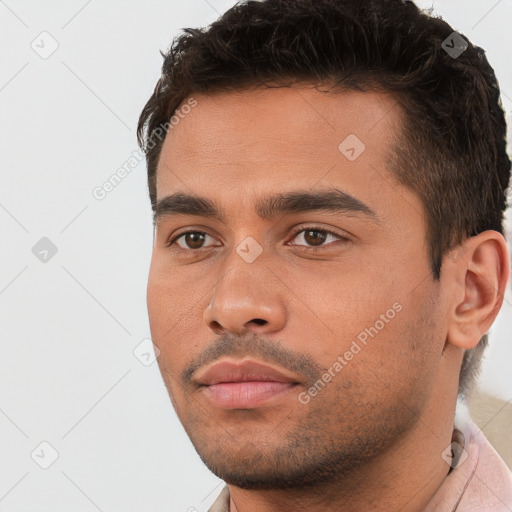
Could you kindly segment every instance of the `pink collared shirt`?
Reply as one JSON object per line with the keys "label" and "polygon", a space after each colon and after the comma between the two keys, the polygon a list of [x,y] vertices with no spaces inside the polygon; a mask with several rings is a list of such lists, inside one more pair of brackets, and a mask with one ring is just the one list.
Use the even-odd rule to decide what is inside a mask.
{"label": "pink collared shirt", "polygon": [[439,487],[424,511],[429,512],[512,512],[512,474],[500,456],[478,428],[471,420],[467,419],[456,426],[464,435],[464,455],[461,459],[461,463],[450,472]]}
{"label": "pink collared shirt", "polygon": [[[455,422],[457,430],[462,433],[464,446],[458,461],[450,462],[454,466],[442,483],[423,512],[512,512],[512,474],[497,452],[474,423],[468,417],[462,420],[459,416]],[[229,490],[226,485],[208,512],[230,512],[230,495]]]}

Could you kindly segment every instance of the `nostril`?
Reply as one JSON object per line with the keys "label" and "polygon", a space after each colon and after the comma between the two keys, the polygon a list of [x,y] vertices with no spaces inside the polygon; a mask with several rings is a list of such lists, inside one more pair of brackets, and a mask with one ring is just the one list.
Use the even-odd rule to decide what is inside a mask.
{"label": "nostril", "polygon": [[257,319],[253,319],[252,322],[257,323],[259,325],[263,325],[267,323],[267,321],[262,319],[256,318]]}
{"label": "nostril", "polygon": [[220,333],[223,331],[223,327],[216,321],[212,321],[210,327],[216,334]]}

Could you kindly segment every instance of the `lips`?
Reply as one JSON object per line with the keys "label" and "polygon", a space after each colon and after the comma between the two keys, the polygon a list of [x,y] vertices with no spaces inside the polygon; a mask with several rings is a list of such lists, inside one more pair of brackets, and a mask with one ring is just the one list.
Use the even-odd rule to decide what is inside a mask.
{"label": "lips", "polygon": [[295,377],[277,369],[251,360],[247,360],[240,362],[231,362],[225,361],[218,363],[198,373],[194,380],[199,385],[206,397],[212,404],[225,409],[254,409],[283,396],[299,383]]}

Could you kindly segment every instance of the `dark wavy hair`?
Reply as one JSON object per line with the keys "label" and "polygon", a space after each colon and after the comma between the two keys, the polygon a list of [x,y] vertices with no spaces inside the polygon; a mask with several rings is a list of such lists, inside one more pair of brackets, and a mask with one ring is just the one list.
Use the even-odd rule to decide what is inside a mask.
{"label": "dark wavy hair", "polygon": [[[328,85],[337,90],[379,91],[391,93],[405,115],[402,132],[391,149],[387,165],[395,177],[419,196],[425,208],[430,267],[435,281],[440,278],[443,257],[467,238],[486,230],[494,230],[503,234],[503,214],[506,208],[511,163],[506,151],[506,124],[496,77],[482,49],[470,43],[463,34],[455,34],[450,24],[419,9],[412,1],[394,0],[266,0],[238,3],[207,28],[185,28],[163,55],[162,74],[141,113],[137,129],[138,142],[146,154],[149,192],[153,208],[156,201],[156,171],[164,137],[154,138],[187,98],[196,93],[230,92],[255,87],[288,87],[294,84]],[[475,348],[465,353],[460,375],[459,394],[465,397],[471,390],[477,377],[482,353],[488,342],[486,333]],[[450,47],[464,51],[459,55],[449,52]],[[465,39],[468,48],[456,46]]]}

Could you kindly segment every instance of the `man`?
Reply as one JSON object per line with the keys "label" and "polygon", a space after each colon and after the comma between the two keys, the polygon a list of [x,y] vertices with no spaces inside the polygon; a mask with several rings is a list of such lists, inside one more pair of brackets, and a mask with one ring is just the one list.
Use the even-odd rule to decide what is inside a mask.
{"label": "man", "polygon": [[506,128],[495,75],[483,52],[441,20],[420,12],[413,3],[394,0],[270,0],[237,4],[206,30],[187,29],[165,56],[161,77],[139,120],[139,140],[146,152],[149,189],[155,220],[155,236],[147,296],[152,338],[160,351],[159,366],[175,410],[203,462],[227,484],[210,511],[252,512],[289,511],[512,511],[512,477],[502,460],[469,418],[455,412],[457,397],[464,399],[471,391],[489,330],[501,306],[509,275],[509,257],[502,226],[511,166],[505,150]]}

